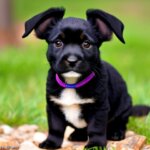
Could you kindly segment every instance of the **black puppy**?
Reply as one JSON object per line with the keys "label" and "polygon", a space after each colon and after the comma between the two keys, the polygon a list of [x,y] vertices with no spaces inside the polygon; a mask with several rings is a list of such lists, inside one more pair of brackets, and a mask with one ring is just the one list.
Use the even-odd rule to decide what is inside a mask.
{"label": "black puppy", "polygon": [[61,147],[64,135],[65,128],[69,125],[74,127],[75,131],[70,135],[69,139],[73,141],[84,141],[88,140],[87,144],[84,148],[90,148],[96,146],[103,148],[106,146],[107,139],[112,140],[120,140],[125,137],[126,125],[128,121],[128,117],[131,115],[132,107],[131,99],[127,91],[126,85],[124,81],[117,71],[110,65],[99,58],[100,54],[99,49],[102,43],[111,39],[113,33],[117,36],[120,41],[124,43],[123,32],[124,27],[121,21],[115,17],[101,10],[89,10],[86,12],[87,20],[76,18],[70,18],[62,19],[65,11],[63,8],[52,8],[35,16],[26,22],[25,27],[25,32],[23,37],[27,37],[34,28],[37,37],[41,39],[45,39],[48,44],[47,58],[51,67],[48,73],[46,88],[47,112],[48,117],[49,133],[48,137],[44,142],[40,144],[41,148],[55,149]]}

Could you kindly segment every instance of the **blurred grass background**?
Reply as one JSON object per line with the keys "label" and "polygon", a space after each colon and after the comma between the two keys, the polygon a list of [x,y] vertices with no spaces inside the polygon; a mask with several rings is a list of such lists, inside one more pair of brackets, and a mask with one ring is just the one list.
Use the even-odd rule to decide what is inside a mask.
{"label": "blurred grass background", "polygon": [[[124,1],[114,0],[110,1],[98,0],[88,0],[84,1],[78,0],[74,1],[64,0],[46,0],[48,1],[39,0],[35,2],[31,2],[30,0],[13,0],[14,20],[16,24],[20,24],[22,29],[24,24],[21,24],[31,17],[51,7],[55,7],[62,6],[66,8],[66,12],[65,17],[72,16],[86,18],[85,11],[89,8],[95,8],[102,9],[120,18],[125,23],[125,29],[124,36],[126,41],[125,45],[121,44],[115,36],[111,42],[107,42],[102,45],[101,50],[102,59],[107,61],[117,68],[127,82],[130,94],[133,98],[133,104],[143,104],[150,105],[150,41],[150,26],[150,0],[128,0]],[[22,39],[22,45],[18,47],[11,46],[0,49],[0,108],[0,124],[9,124],[15,126],[25,123],[38,124],[42,130],[47,130],[47,123],[45,109],[45,84],[47,75],[47,71],[49,67],[45,56],[47,47],[46,43],[35,38],[33,33],[31,36],[26,39]],[[142,119],[136,118],[130,118],[128,128],[135,131],[140,134],[146,135],[150,141],[150,115]],[[20,34],[20,38],[23,31],[21,28]]]}

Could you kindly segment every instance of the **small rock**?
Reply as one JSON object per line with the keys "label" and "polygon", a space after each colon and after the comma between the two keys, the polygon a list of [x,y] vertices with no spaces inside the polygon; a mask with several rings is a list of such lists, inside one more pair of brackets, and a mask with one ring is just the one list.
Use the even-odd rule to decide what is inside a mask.
{"label": "small rock", "polygon": [[147,145],[143,146],[144,147],[140,150],[150,150],[150,145]]}
{"label": "small rock", "polygon": [[32,142],[28,141],[24,141],[20,146],[20,149],[18,150],[44,150],[42,149],[41,149],[34,145]]}
{"label": "small rock", "polygon": [[110,150],[115,150],[113,149],[118,150],[140,150],[144,145],[146,141],[146,137],[144,136],[136,135],[134,135],[132,136],[120,141],[109,141],[107,145],[107,149]]}
{"label": "small rock", "polygon": [[63,142],[61,146],[63,148],[70,146],[68,147],[73,146],[74,143],[67,140],[63,140]]}
{"label": "small rock", "polygon": [[72,145],[74,146],[69,146],[58,149],[59,150],[83,150],[84,149],[84,145]]}
{"label": "small rock", "polygon": [[23,132],[16,130],[16,132],[15,130],[11,136],[11,138],[16,140],[20,143],[23,143],[21,142],[26,141],[32,139],[34,132],[27,132],[29,133]]}
{"label": "small rock", "polygon": [[4,132],[4,131],[0,126],[0,134],[3,134]]}
{"label": "small rock", "polygon": [[84,145],[76,145],[72,148],[75,150],[83,150],[84,149]]}
{"label": "small rock", "polygon": [[125,135],[126,138],[130,137],[136,134],[134,133],[136,132],[131,131],[127,131]]}
{"label": "small rock", "polygon": [[0,136],[0,141],[5,141],[10,140],[10,135],[7,135],[3,134],[1,135]]}
{"label": "small rock", "polygon": [[35,133],[34,133],[33,137],[33,141],[36,145],[40,145],[38,144],[42,142],[47,138],[46,134],[45,134],[41,132],[37,132]]}
{"label": "small rock", "polygon": [[19,131],[26,133],[32,132],[36,132],[38,130],[38,126],[34,125],[23,125],[19,127],[18,130]]}
{"label": "small rock", "polygon": [[1,140],[0,143],[0,149],[5,150],[9,150],[7,149],[11,150],[15,150],[13,149],[18,150],[19,149],[19,145],[17,141],[13,141]]}
{"label": "small rock", "polygon": [[7,142],[9,141],[5,139],[0,137],[0,142]]}
{"label": "small rock", "polygon": [[77,150],[72,148],[74,147],[72,146],[66,146],[68,147],[64,147],[57,150]]}
{"label": "small rock", "polygon": [[1,132],[4,134],[10,134],[15,130],[13,128],[7,125],[2,125],[1,127],[0,125]]}

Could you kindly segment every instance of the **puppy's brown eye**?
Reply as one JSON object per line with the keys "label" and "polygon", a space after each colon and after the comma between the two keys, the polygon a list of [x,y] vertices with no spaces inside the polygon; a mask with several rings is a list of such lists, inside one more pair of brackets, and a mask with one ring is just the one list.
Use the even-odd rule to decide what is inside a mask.
{"label": "puppy's brown eye", "polygon": [[56,40],[54,44],[56,48],[60,48],[63,47],[63,42],[59,39],[57,40]]}
{"label": "puppy's brown eye", "polygon": [[87,40],[82,43],[82,47],[85,49],[87,49],[91,48],[91,43]]}

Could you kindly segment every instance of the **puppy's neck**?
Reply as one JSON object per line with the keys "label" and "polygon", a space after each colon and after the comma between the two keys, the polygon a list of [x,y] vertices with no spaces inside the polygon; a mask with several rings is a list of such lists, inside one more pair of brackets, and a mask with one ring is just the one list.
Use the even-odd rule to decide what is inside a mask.
{"label": "puppy's neck", "polygon": [[64,73],[63,72],[62,76],[67,84],[75,84],[78,80],[81,75],[81,74],[71,71],[70,72]]}

